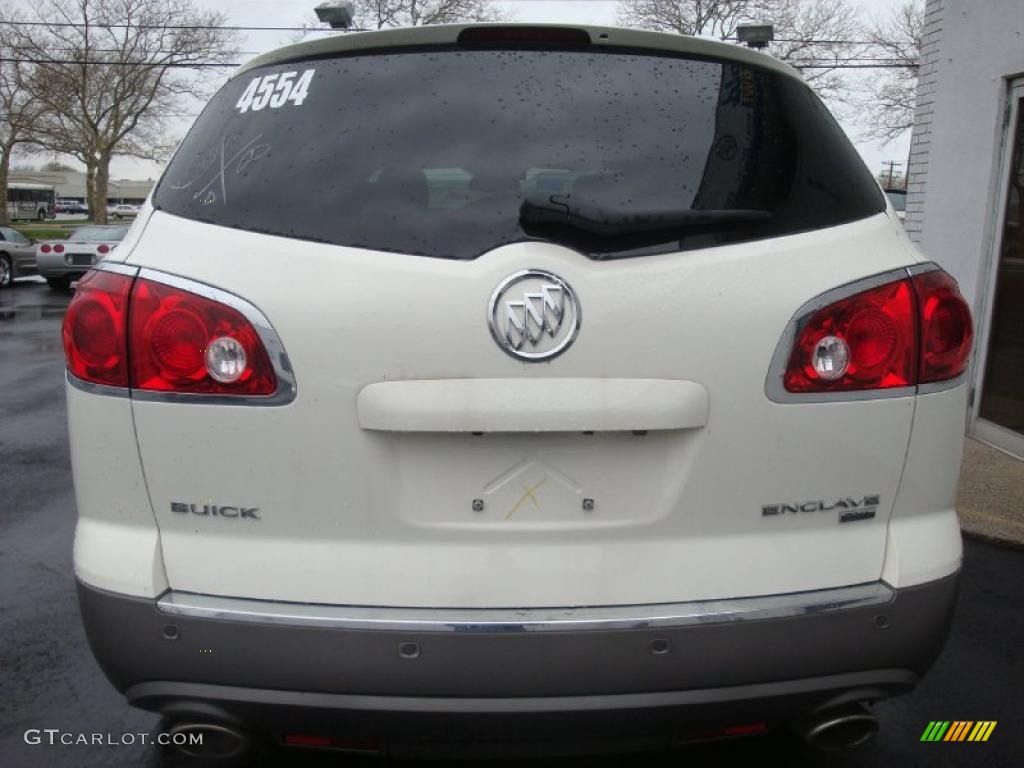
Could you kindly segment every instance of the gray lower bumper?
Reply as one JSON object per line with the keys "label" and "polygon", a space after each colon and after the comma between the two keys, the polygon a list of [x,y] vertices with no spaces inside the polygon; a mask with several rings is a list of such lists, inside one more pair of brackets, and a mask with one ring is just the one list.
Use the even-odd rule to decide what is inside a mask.
{"label": "gray lower bumper", "polygon": [[181,615],[158,610],[156,601],[121,596],[79,584],[81,610],[94,655],[111,681],[137,706],[169,713],[207,714],[279,730],[312,723],[373,733],[382,738],[451,736],[463,723],[474,736],[498,739],[504,731],[541,738],[547,729],[564,736],[583,722],[586,731],[633,726],[647,732],[736,718],[785,719],[846,701],[879,699],[909,691],[941,650],[953,614],[957,575],[892,593],[889,600],[776,617],[645,626],[509,632],[472,624],[459,631],[430,631],[428,626],[347,628]]}

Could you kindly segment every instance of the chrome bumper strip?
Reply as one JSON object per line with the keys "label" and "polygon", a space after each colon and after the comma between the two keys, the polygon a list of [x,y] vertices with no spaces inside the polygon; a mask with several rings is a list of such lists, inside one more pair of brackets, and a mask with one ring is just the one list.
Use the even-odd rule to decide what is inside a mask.
{"label": "chrome bumper strip", "polygon": [[587,607],[501,609],[429,608],[404,608],[308,604],[224,597],[169,591],[156,601],[158,609],[165,614],[185,617],[288,626],[299,626],[335,629],[422,632],[489,632],[506,633],[547,631],[618,630],[673,627],[780,618],[825,613],[888,603],[894,596],[894,590],[882,581],[845,587],[779,595],[665,604]]}

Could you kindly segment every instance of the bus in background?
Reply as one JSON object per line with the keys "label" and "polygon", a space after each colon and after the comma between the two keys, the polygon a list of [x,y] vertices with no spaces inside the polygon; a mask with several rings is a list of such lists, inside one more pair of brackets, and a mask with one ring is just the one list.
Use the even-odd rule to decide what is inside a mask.
{"label": "bus in background", "polygon": [[42,220],[55,217],[54,206],[55,194],[53,186],[24,183],[9,183],[7,187],[7,212],[8,220],[25,219]]}

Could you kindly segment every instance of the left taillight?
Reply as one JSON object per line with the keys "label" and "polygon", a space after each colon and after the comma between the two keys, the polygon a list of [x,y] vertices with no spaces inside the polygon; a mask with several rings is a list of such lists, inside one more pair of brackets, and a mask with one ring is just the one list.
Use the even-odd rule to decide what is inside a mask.
{"label": "left taillight", "polygon": [[277,379],[271,362],[260,337],[247,318],[235,308],[201,295],[140,277],[135,283],[129,325],[129,346],[131,353],[130,379],[132,388],[153,391],[200,394],[261,396],[274,394],[277,387]]}
{"label": "left taillight", "polygon": [[126,333],[129,299],[134,279],[125,275],[104,271],[90,271],[79,281],[77,290],[65,314],[62,330],[62,336],[68,370],[77,378],[87,382],[117,387],[128,387],[128,357]]}
{"label": "left taillight", "polygon": [[152,392],[206,395],[265,396],[277,393],[277,376],[263,341],[249,319],[237,308],[199,293],[149,279],[99,269],[88,272],[82,279],[66,313],[62,333],[68,370],[74,377],[85,382]]}

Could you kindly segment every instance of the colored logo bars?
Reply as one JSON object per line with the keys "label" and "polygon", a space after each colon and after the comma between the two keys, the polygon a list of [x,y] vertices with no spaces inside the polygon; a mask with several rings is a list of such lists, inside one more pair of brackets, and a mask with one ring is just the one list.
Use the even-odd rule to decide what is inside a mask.
{"label": "colored logo bars", "polygon": [[988,740],[998,721],[930,721],[920,740],[932,742],[942,741],[953,742],[974,741],[979,742]]}

